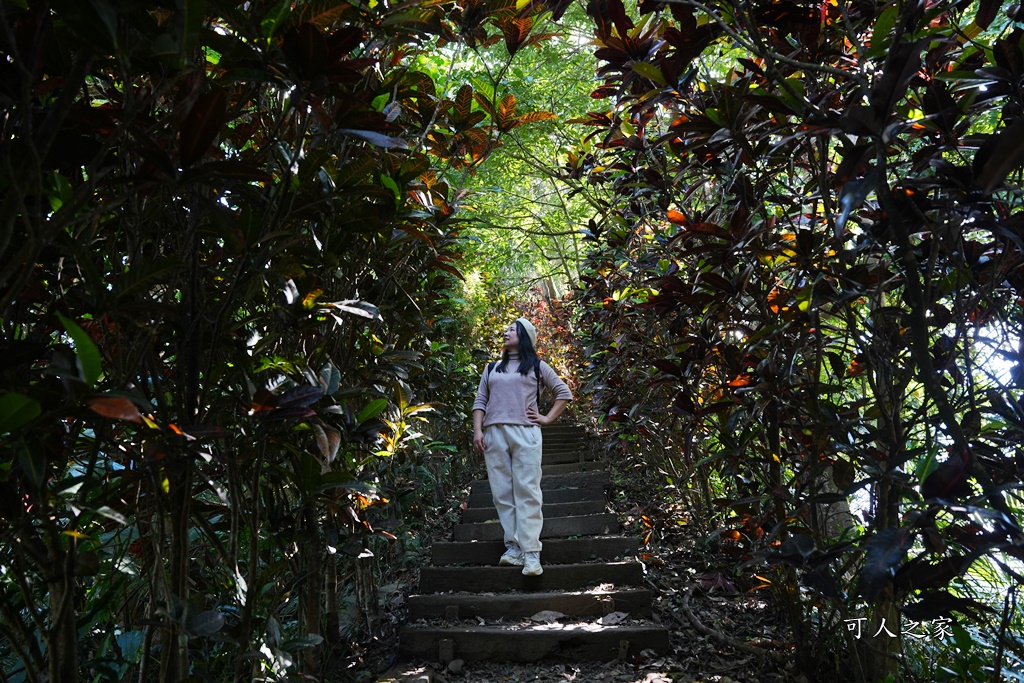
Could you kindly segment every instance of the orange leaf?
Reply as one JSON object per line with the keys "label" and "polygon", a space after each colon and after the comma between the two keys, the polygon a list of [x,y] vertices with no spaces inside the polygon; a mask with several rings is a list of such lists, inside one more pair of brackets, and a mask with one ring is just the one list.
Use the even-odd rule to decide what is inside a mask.
{"label": "orange leaf", "polygon": [[517,125],[529,124],[549,120],[557,120],[557,115],[548,111],[533,111],[520,116],[516,121]]}
{"label": "orange leaf", "polygon": [[517,106],[516,97],[512,94],[507,94],[500,102],[497,109],[497,121],[499,128],[503,129],[508,127],[512,124],[515,114]]}
{"label": "orange leaf", "polygon": [[686,225],[687,221],[686,217],[682,212],[675,210],[669,210],[667,213],[667,219],[671,222],[678,225]]}
{"label": "orange leaf", "polygon": [[97,397],[89,400],[89,408],[94,412],[104,417],[124,420],[136,423],[142,423],[142,418],[137,406],[133,402],[125,398],[109,397]]}

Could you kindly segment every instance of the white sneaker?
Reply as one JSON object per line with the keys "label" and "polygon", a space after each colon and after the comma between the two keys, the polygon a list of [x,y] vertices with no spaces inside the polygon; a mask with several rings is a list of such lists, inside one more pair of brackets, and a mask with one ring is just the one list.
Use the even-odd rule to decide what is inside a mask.
{"label": "white sneaker", "polygon": [[519,547],[514,543],[508,543],[506,546],[507,550],[501,557],[499,561],[499,566],[523,566],[524,563],[523,554]]}
{"label": "white sneaker", "polygon": [[525,576],[538,576],[544,573],[539,558],[539,552],[526,552],[524,555],[524,567],[521,573]]}

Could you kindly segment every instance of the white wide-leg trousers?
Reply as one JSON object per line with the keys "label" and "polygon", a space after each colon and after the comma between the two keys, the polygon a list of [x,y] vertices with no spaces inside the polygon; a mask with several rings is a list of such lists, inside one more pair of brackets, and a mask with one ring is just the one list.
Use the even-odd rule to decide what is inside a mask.
{"label": "white wide-leg trousers", "polygon": [[494,505],[503,528],[505,543],[514,542],[525,552],[541,551],[540,536],[543,524],[541,481],[542,436],[540,426],[497,424],[485,427],[485,459]]}

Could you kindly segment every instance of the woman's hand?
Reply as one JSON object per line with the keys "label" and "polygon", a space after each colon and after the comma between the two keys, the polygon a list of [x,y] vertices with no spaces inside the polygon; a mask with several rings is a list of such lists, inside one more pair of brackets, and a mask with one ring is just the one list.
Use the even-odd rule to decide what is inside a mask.
{"label": "woman's hand", "polygon": [[479,432],[475,432],[473,442],[474,448],[478,453],[483,454],[485,449],[485,440],[484,435],[482,431],[477,431]]}
{"label": "woman's hand", "polygon": [[549,417],[538,412],[536,408],[531,406],[526,411],[526,417],[533,423],[542,426],[548,425],[552,422]]}

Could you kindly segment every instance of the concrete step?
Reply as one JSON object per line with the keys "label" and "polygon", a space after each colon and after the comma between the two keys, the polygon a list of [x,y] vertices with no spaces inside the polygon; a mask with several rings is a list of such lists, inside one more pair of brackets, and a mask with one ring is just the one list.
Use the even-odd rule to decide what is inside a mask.
{"label": "concrete step", "polygon": [[[556,474],[549,476],[542,476],[541,489],[545,491],[554,489],[571,488],[592,488],[603,489],[609,482],[609,474],[605,471],[595,472],[576,473],[566,474]],[[490,493],[490,487],[487,479],[482,479],[471,482],[471,494]]]}
{"label": "concrete step", "polygon": [[486,595],[463,593],[446,593],[409,596],[407,603],[409,620],[442,618],[450,620],[477,619],[505,619],[528,618],[544,610],[561,612],[571,619],[594,616],[599,617],[614,611],[624,612],[633,617],[650,617],[652,613],[652,597],[650,591],[643,589],[628,589],[608,592],[601,591]]}
{"label": "concrete step", "polygon": [[[543,504],[542,512],[545,520],[574,515],[598,514],[605,511],[605,505],[602,499],[595,498],[590,500],[562,503]],[[462,523],[467,524],[478,523],[497,519],[497,512],[494,506],[489,507],[469,508],[462,511]]]}
{"label": "concrete step", "polygon": [[[597,624],[565,625],[556,623],[533,626],[514,630],[488,626],[460,627],[404,627],[399,634],[399,657],[436,661],[448,659],[533,662],[556,654],[567,661],[594,660],[605,661],[637,655],[643,650],[653,649],[660,654],[669,651],[669,635],[666,629],[655,624],[635,626],[601,626]],[[449,641],[443,648],[442,641]]]}
{"label": "concrete step", "polygon": [[[566,538],[576,536],[599,535],[609,535],[619,531],[619,523],[616,515],[608,513],[582,515],[545,519],[541,533],[541,538]],[[486,541],[503,539],[503,530],[499,521],[495,520],[491,522],[460,524],[455,527],[453,537],[455,541]]]}
{"label": "concrete step", "polygon": [[[577,539],[551,539],[543,543],[542,562],[546,565],[576,564],[596,560],[612,560],[635,557],[639,551],[640,543],[638,538],[618,536],[608,536]],[[431,548],[431,563],[437,566],[462,564],[495,566],[505,549],[503,541],[449,542],[435,542]]]}
{"label": "concrete step", "polygon": [[547,564],[548,556],[543,551],[541,557],[545,572],[540,576],[523,576],[519,567],[482,566],[462,567],[429,567],[421,569],[419,593],[437,593],[447,591],[472,592],[500,592],[504,591],[547,592],[558,590],[579,590],[603,584],[611,584],[615,586],[641,586],[643,576],[641,563],[634,561],[569,565]]}
{"label": "concrete step", "polygon": [[[543,504],[574,502],[596,500],[604,502],[606,498],[603,488],[564,488],[566,489],[543,490]],[[483,493],[473,493],[467,497],[467,508],[493,507],[493,499],[489,490]]]}

